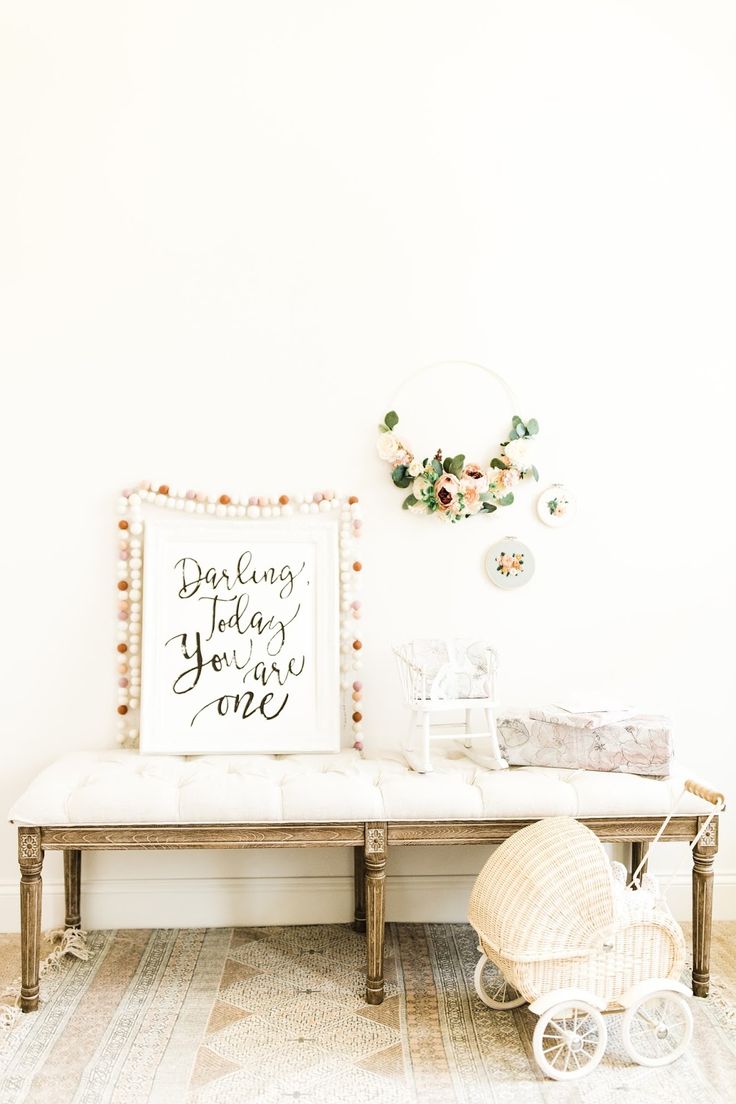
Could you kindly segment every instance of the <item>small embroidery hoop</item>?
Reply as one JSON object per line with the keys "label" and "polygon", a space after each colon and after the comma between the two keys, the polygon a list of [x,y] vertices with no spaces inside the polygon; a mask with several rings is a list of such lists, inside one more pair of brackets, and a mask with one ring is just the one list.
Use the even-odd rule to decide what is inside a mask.
{"label": "small embroidery hoop", "polygon": [[[537,515],[540,521],[545,525],[552,528],[561,528],[574,520],[577,509],[577,503],[576,498],[566,484],[557,482],[549,485],[540,494],[537,500]],[[568,495],[569,510],[562,517],[556,517],[550,513],[547,505],[554,492]]]}
{"label": "small embroidery hoop", "polygon": [[[490,582],[500,590],[513,590],[520,589],[528,584],[534,576],[536,569],[536,558],[531,548],[518,537],[511,535],[506,535],[493,543],[484,554],[483,562],[485,572]],[[517,576],[502,577],[495,569],[491,572],[489,565],[492,556],[496,555],[510,542],[522,548],[526,557],[523,571]]]}

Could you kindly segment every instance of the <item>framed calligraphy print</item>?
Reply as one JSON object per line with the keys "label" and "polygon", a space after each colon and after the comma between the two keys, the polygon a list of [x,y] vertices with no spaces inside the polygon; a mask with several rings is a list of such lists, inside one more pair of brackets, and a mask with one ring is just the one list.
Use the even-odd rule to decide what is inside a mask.
{"label": "framed calligraphy print", "polygon": [[185,519],[168,516],[146,522],[142,550],[145,569],[142,606],[140,744],[142,752],[184,754],[333,752],[341,747],[340,553],[338,520],[333,514],[311,514],[257,520],[223,517]]}

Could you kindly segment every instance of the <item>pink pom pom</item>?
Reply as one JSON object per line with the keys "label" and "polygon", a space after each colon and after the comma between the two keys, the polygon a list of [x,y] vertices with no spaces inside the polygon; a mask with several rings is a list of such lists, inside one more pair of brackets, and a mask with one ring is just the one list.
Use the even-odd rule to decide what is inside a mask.
{"label": "pink pom pom", "polygon": [[353,682],[352,687],[354,691],[359,692],[362,690],[362,682],[357,680]]}

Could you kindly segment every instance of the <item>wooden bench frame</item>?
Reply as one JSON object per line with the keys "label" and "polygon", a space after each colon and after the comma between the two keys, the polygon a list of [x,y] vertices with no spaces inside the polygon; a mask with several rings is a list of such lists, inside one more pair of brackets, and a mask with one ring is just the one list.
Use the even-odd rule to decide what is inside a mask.
{"label": "wooden bench frame", "polygon": [[[21,875],[20,889],[22,974],[21,1007],[24,1012],[37,1010],[39,998],[39,964],[41,933],[42,866],[45,851],[60,850],[64,853],[65,893],[65,926],[75,928],[81,927],[81,851],[327,847],[350,847],[354,848],[355,892],[355,929],[367,933],[367,1004],[380,1004],[383,999],[384,890],[387,854],[392,847],[439,845],[498,845],[531,820],[472,821],[417,821],[286,824],[51,827],[19,827],[18,850]],[[694,849],[692,875],[693,962],[692,985],[694,996],[707,997],[709,985],[714,860],[718,849],[718,817],[714,818]],[[631,848],[632,870],[639,863],[645,845],[661,827],[661,817],[580,818],[605,843],[627,843]],[[673,816],[661,840],[691,843],[705,823],[706,816]]]}

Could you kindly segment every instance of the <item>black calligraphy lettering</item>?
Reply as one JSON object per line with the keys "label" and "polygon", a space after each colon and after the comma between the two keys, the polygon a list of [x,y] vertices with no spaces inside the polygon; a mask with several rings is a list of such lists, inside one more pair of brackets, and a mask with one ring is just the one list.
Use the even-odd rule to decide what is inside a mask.
{"label": "black calligraphy lettering", "polygon": [[275,711],[270,713],[266,710],[266,706],[274,699],[274,694],[270,692],[265,693],[257,704],[254,704],[255,695],[253,691],[246,691],[241,693],[223,695],[210,701],[196,712],[190,723],[190,727],[193,727],[195,722],[202,713],[214,706],[218,715],[224,717],[231,713],[235,715],[240,714],[241,719],[246,720],[258,712],[267,721],[275,720],[284,709],[289,698],[289,693],[285,694],[281,703]]}
{"label": "black calligraphy lettering", "polygon": [[[303,678],[307,667],[307,655],[294,650],[300,638],[298,630],[291,631],[303,615],[301,602],[297,596],[289,602],[306,567],[306,560],[293,566],[287,562],[266,565],[256,562],[257,551],[246,549],[239,553],[234,567],[201,563],[195,555],[184,555],[175,562],[176,597],[184,602],[192,598],[205,604],[195,626],[171,636],[164,645],[177,647],[184,661],[171,683],[171,689],[178,697],[196,692],[194,700],[213,687],[215,678],[220,691],[193,713],[190,726],[203,714],[224,718],[276,720],[286,708],[291,693],[283,689],[289,681]],[[228,693],[228,681],[231,685],[234,677],[242,689]],[[307,588],[311,581],[304,579],[300,585]]]}

